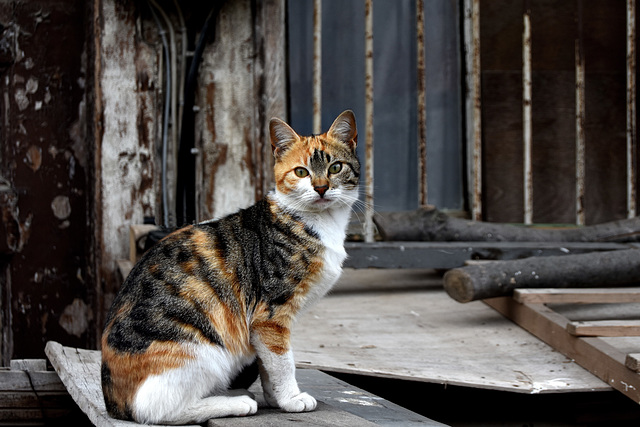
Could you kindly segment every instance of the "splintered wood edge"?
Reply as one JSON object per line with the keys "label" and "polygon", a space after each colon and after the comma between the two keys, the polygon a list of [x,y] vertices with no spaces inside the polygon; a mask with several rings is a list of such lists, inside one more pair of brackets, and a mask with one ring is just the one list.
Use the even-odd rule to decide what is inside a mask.
{"label": "splintered wood edge", "polygon": [[554,288],[532,289],[515,289],[513,297],[518,303],[545,304],[551,303],[570,304],[624,303],[629,303],[640,302],[640,288],[635,287],[629,288],[594,288],[564,289]]}
{"label": "splintered wood edge", "polygon": [[635,372],[640,372],[640,353],[631,353],[626,355],[625,362],[626,367],[630,369]]}

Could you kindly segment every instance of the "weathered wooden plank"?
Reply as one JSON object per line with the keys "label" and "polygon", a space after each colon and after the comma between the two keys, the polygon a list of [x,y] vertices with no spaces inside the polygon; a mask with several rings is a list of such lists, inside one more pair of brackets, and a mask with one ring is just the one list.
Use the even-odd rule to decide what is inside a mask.
{"label": "weathered wooden plank", "polygon": [[33,371],[47,371],[46,361],[43,359],[15,359],[10,361],[10,368],[14,370]]}
{"label": "weathered wooden plank", "polygon": [[590,336],[595,337],[599,336],[606,337],[640,336],[640,320],[602,320],[598,321],[570,322],[567,326],[567,332],[572,335],[577,336]]}
{"label": "weathered wooden plank", "polygon": [[[299,369],[296,376],[300,387],[318,399],[319,406],[314,412],[308,413],[283,415],[280,410],[260,407],[258,412],[255,416],[243,418],[231,418],[210,420],[208,427],[241,426],[294,427],[302,424],[312,426],[341,426],[398,425],[409,427],[414,426],[441,426],[443,425],[392,403],[322,372],[310,369]],[[250,389],[260,401],[262,392],[257,382]]]}
{"label": "weathered wooden plank", "polygon": [[569,322],[565,317],[555,312],[546,306],[538,304],[521,304],[508,297],[486,299],[484,302],[566,356],[572,359],[608,384],[634,401],[640,404],[640,376],[625,366],[625,354],[617,348],[600,338],[590,337],[577,337],[567,333],[566,328]]}
{"label": "weathered wooden plank", "polygon": [[48,420],[59,420],[64,416],[69,415],[74,407],[72,399],[56,373],[52,371],[44,371],[47,362],[43,359],[31,359],[27,360],[11,360],[11,368],[0,368],[0,426],[9,425],[45,425]]}
{"label": "weathered wooden plank", "polygon": [[554,256],[585,253],[590,252],[629,249],[630,245],[615,243],[565,242],[391,242],[361,243],[347,242],[345,246],[349,256],[345,263],[345,267],[358,268],[427,268],[448,269],[464,266],[467,260],[512,260],[535,256]]}
{"label": "weathered wooden plank", "polygon": [[0,408],[4,409],[19,408],[34,408],[39,410],[43,408],[52,409],[60,409],[68,412],[71,407],[71,398],[65,390],[57,392],[38,392],[37,395],[34,391],[28,392],[18,392],[6,391],[0,392]]}
{"label": "weathered wooden plank", "polygon": [[94,424],[99,427],[125,427],[137,424],[129,422],[116,420],[108,416],[102,395],[100,377],[100,355],[99,351],[93,351],[64,347],[58,343],[49,341],[45,348],[45,352],[68,391],[78,405]]}
{"label": "weathered wooden plank", "polygon": [[541,289],[515,289],[513,297],[515,301],[522,303],[539,304],[587,304],[610,303],[627,303],[640,302],[640,288],[625,288],[569,289],[543,288]]}
{"label": "weathered wooden plank", "polygon": [[289,413],[284,418],[282,412],[275,409],[270,409],[262,410],[250,417],[226,418],[208,420],[208,427],[234,427],[255,426],[257,425],[265,427],[296,427],[301,425],[323,427],[349,427],[357,425],[368,426],[375,426],[375,424],[347,412],[338,410],[322,402],[318,402],[318,405],[315,411],[306,413]]}
{"label": "weathered wooden plank", "polygon": [[[332,426],[371,425],[365,418],[381,417],[381,413],[374,411],[362,412],[358,405],[362,406],[364,402],[380,402],[379,407],[385,408],[385,416],[400,422],[408,421],[422,425],[440,425],[388,402],[381,403],[381,399],[323,374],[299,370],[297,376],[301,387],[312,392],[318,396],[320,404],[318,410],[310,413],[290,414],[261,407],[255,417],[219,419],[209,421],[210,426],[272,425],[287,426],[294,422],[300,424],[322,426]],[[96,426],[108,426],[123,427],[137,424],[113,419],[106,412],[100,384],[100,352],[66,347],[54,342],[48,342],[45,350],[52,364],[75,401]],[[336,389],[336,382],[345,389],[361,394],[358,399],[350,401],[346,397],[341,403],[331,391]],[[259,399],[261,391],[258,381],[251,389]]]}
{"label": "weathered wooden plank", "polygon": [[328,371],[442,384],[446,384],[523,393],[555,393],[598,390],[610,390],[609,386],[522,329],[513,327],[512,323],[477,301],[463,305],[452,300],[442,291],[441,276],[427,270],[357,270],[347,269],[331,294],[321,300],[298,320],[292,332],[293,348],[297,365]]}
{"label": "weathered wooden plank", "polygon": [[28,375],[26,372],[17,370],[0,370],[0,391],[31,391],[34,387],[37,392],[59,392],[65,390],[64,386],[55,372],[30,372]]}

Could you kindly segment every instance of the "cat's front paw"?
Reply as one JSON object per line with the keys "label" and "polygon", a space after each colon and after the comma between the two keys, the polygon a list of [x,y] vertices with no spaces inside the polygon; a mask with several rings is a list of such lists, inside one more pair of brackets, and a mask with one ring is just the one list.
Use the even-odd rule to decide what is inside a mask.
{"label": "cat's front paw", "polygon": [[316,408],[317,404],[317,400],[307,393],[304,392],[297,395],[285,402],[280,402],[279,405],[282,410],[286,412],[305,412],[312,411]]}
{"label": "cat's front paw", "polygon": [[246,416],[255,414],[257,412],[258,406],[257,402],[251,397],[247,395],[237,395],[239,396],[227,397],[228,403],[229,415],[240,416]]}

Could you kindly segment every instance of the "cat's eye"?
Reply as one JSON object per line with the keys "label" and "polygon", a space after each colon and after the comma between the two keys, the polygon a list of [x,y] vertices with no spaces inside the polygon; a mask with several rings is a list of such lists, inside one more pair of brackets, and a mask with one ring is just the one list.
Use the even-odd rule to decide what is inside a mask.
{"label": "cat's eye", "polygon": [[302,178],[307,177],[309,174],[308,170],[302,167],[298,167],[294,169],[294,172],[297,177]]}
{"label": "cat's eye", "polygon": [[341,171],[342,167],[342,163],[338,162],[334,163],[330,166],[328,171],[332,174],[335,174]]}

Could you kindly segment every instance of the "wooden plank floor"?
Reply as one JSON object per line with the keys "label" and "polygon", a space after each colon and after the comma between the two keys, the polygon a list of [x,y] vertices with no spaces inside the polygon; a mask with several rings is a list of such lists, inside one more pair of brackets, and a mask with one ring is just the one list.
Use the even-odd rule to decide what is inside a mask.
{"label": "wooden plank floor", "polygon": [[333,292],[313,307],[300,318],[293,330],[294,352],[298,366],[311,367],[322,370],[526,393],[581,392],[611,390],[608,385],[481,302],[460,304],[448,297],[442,288],[442,279],[431,270],[347,270]]}
{"label": "wooden plank floor", "polygon": [[[316,370],[298,370],[297,377],[301,388],[315,396],[319,404],[315,411],[311,412],[295,414],[284,413],[279,410],[260,406],[257,414],[247,417],[214,419],[208,422],[208,427],[241,426],[270,426],[285,427],[302,425],[331,427],[372,426],[394,426],[437,427],[442,425],[374,395]],[[124,427],[138,425],[132,422],[116,420],[107,415],[100,384],[100,352],[63,346],[55,342],[48,342],[45,350],[48,358],[71,396],[85,413],[94,425],[102,427]],[[259,403],[264,401],[258,380],[250,389],[256,396]]]}

